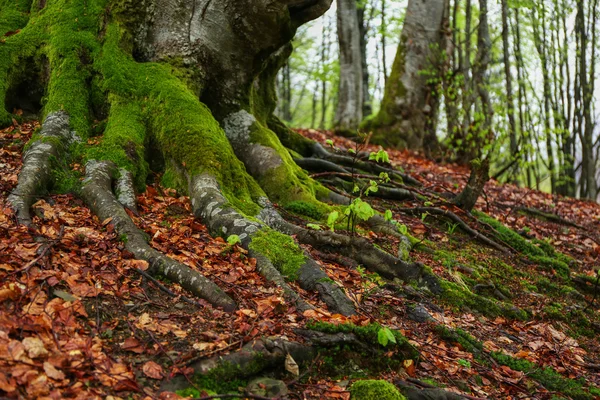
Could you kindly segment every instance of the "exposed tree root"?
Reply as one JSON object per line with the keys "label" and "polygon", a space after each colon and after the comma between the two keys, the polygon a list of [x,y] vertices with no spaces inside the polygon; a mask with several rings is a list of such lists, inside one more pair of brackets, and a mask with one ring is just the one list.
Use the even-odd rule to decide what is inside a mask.
{"label": "exposed tree root", "polygon": [[313,157],[318,158],[325,159],[341,166],[353,168],[367,172],[377,174],[384,172],[389,174],[390,178],[399,177],[404,183],[416,186],[423,186],[420,182],[411,176],[389,167],[385,167],[375,163],[355,159],[349,156],[336,154],[331,153],[318,143],[314,143],[313,148]]}
{"label": "exposed tree root", "polygon": [[126,241],[126,247],[136,258],[144,260],[150,264],[149,273],[153,275],[162,275],[177,283],[194,294],[206,300],[210,303],[227,311],[232,311],[237,307],[235,302],[215,284],[197,271],[164,255],[150,246],[147,242],[147,235],[139,229],[127,214],[123,207],[117,200],[112,191],[113,177],[117,174],[117,169],[114,163],[106,161],[99,162],[91,160],[86,164],[86,177],[82,190],[82,196],[94,213],[102,220],[109,220],[119,235],[123,235]]}
{"label": "exposed tree root", "polygon": [[[396,201],[404,201],[417,199],[416,198],[415,194],[405,189],[395,188],[388,187],[384,185],[378,185],[378,188],[376,192],[370,192],[368,196],[384,199]],[[355,183],[340,179],[336,179],[330,182],[339,187],[342,187],[347,193],[351,193]],[[365,182],[359,181],[363,186],[369,185]]]}
{"label": "exposed tree root", "polygon": [[[290,354],[297,363],[303,363],[311,361],[316,355],[316,351],[310,346],[277,338],[277,339],[264,338],[250,342],[243,346],[241,350],[225,355],[204,359],[194,362],[190,365],[196,374],[207,374],[216,369],[220,368],[224,368],[236,374],[229,379],[247,377],[255,375],[268,368],[280,368],[284,363],[287,354]],[[165,381],[161,387],[163,391],[174,391],[186,388],[190,385],[184,377],[178,376],[170,380]]]}
{"label": "exposed tree root", "polygon": [[565,219],[555,214],[545,212],[538,209],[525,207],[517,207],[512,211],[521,212],[527,214],[556,223],[562,225],[573,227],[580,229],[585,230],[586,228],[582,226],[571,221]]}
{"label": "exposed tree root", "polygon": [[15,210],[20,224],[29,226],[32,222],[30,212],[31,205],[36,201],[39,195],[45,192],[52,180],[52,161],[60,158],[73,136],[69,127],[69,116],[64,112],[60,111],[48,115],[39,134],[39,138],[32,143],[23,155],[23,167],[19,175],[18,185],[8,198],[9,202]]}
{"label": "exposed tree root", "polygon": [[454,212],[434,207],[416,207],[412,208],[400,208],[398,211],[409,214],[415,214],[419,215],[425,213],[442,216],[454,221],[458,226],[475,239],[500,251],[505,253],[509,253],[509,250],[505,247],[488,238],[477,231],[470,227],[457,215]]}
{"label": "exposed tree root", "polygon": [[[223,195],[216,180],[210,175],[205,174],[192,177],[189,190],[194,214],[201,219],[208,226],[210,231],[216,234],[237,235],[240,239],[243,247],[249,250],[252,240],[252,236],[265,227],[257,222],[249,220],[231,207]],[[310,256],[306,255],[304,263],[299,267],[297,282],[303,289],[311,291],[316,290],[322,299],[332,311],[347,315],[355,314],[354,305],[337,284],[329,279],[327,275],[316,262]],[[259,253],[254,251],[252,256],[257,257],[257,263],[261,263],[259,270],[266,271],[265,277],[277,284],[284,283],[283,277],[272,268],[270,263],[266,263],[267,256],[261,257]],[[286,285],[282,285],[285,293],[293,300],[298,300],[297,294],[293,294],[293,290]],[[276,211],[271,210],[279,219],[283,220]],[[307,307],[300,304],[300,308]]]}
{"label": "exposed tree root", "polygon": [[313,158],[298,158],[294,160],[301,168],[310,171],[325,172],[329,172],[331,171],[346,174],[351,174],[350,171],[344,168],[333,162],[321,159]]}
{"label": "exposed tree root", "polygon": [[322,251],[337,252],[345,255],[353,259],[370,270],[390,279],[399,278],[405,281],[417,281],[426,285],[433,292],[438,294],[441,290],[437,278],[431,274],[425,271],[423,264],[419,263],[407,263],[374,246],[365,239],[360,237],[352,237],[338,234],[334,232],[310,230],[292,224],[286,221],[269,205],[265,203],[265,207],[259,216],[268,226],[288,235],[295,235],[296,239],[302,243],[310,245]]}
{"label": "exposed tree root", "polygon": [[116,196],[118,201],[125,207],[136,214],[137,214],[137,209],[135,191],[133,177],[132,173],[124,168],[120,168],[118,172],[118,176],[116,180],[115,191]]}

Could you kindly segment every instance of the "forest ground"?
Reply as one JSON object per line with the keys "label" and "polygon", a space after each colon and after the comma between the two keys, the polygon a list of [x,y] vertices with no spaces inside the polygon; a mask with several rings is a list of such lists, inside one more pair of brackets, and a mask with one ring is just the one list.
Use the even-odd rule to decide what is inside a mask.
{"label": "forest ground", "polygon": [[[24,146],[38,123],[29,122],[0,131],[0,372],[0,398],[157,398],[162,380],[176,374],[190,375],[190,360],[225,355],[260,337],[275,336],[303,342],[296,330],[320,322],[361,326],[375,323],[398,331],[408,339],[409,351],[391,348],[384,354],[396,363],[388,363],[351,353],[342,345],[322,352],[310,365],[301,365],[299,379],[280,368],[276,376],[289,384],[290,398],[350,398],[348,387],[355,378],[367,378],[406,382],[421,387],[439,387],[476,398],[593,398],[600,395],[600,316],[600,299],[594,297],[596,270],[600,264],[600,205],[490,181],[476,207],[529,239],[536,238],[573,259],[567,272],[535,263],[518,253],[510,242],[502,243],[513,250],[508,255],[480,244],[454,224],[427,214],[413,215],[398,212],[398,207],[423,206],[412,201],[401,204],[372,200],[375,208],[389,209],[410,234],[423,242],[410,253],[412,259],[430,266],[435,274],[459,287],[510,306],[506,316],[469,297],[436,297],[399,282],[388,282],[359,269],[322,259],[322,254],[312,251],[331,279],[342,285],[359,310],[352,318],[330,314],[315,294],[294,287],[315,309],[301,313],[284,301],[281,291],[262,278],[243,248],[210,237],[204,225],[191,214],[188,199],[154,184],[138,197],[139,215],[130,214],[151,239],[150,245],[175,259],[199,269],[234,298],[240,308],[232,314],[216,310],[201,300],[194,300],[175,285],[146,278],[135,271],[148,265],[134,259],[107,221],[99,221],[75,195],[50,195],[34,204],[34,229],[17,226],[6,199],[16,185]],[[414,153],[388,150],[391,162],[436,192],[458,193],[468,179],[469,169],[451,164],[437,164]],[[331,138],[339,149],[355,147],[350,140],[311,130],[300,133],[322,143]],[[393,249],[390,238],[366,231],[368,238],[384,248]],[[415,322],[414,309],[424,307],[432,318],[425,322]],[[535,216],[519,208],[536,209],[561,218]],[[309,223],[288,212],[282,213],[296,223]],[[528,313],[524,319],[514,318],[520,309]],[[247,383],[240,380],[231,384],[241,386]],[[161,398],[177,398],[163,393]]]}

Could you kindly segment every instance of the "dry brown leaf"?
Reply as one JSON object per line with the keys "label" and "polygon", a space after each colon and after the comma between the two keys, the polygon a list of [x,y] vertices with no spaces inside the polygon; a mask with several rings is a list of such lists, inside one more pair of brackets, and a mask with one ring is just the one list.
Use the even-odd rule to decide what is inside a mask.
{"label": "dry brown leaf", "polygon": [[162,379],[164,375],[162,367],[156,363],[152,361],[148,361],[143,365],[142,369],[145,375],[151,378],[156,379]]}

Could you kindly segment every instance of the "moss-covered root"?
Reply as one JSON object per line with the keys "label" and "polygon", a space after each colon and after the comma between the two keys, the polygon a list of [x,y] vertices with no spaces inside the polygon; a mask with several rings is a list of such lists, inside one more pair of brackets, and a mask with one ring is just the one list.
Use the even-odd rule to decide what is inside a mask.
{"label": "moss-covered root", "polygon": [[31,225],[30,208],[40,194],[46,190],[52,179],[52,165],[53,160],[59,159],[73,137],[69,127],[69,117],[65,112],[59,111],[49,115],[44,122],[39,135],[34,136],[30,145],[23,155],[23,167],[19,175],[17,187],[8,198],[9,202],[16,211],[19,223],[26,225]]}
{"label": "moss-covered root", "polygon": [[[225,133],[238,159],[242,161],[250,175],[255,178],[262,188],[272,201],[282,204],[297,200],[315,201],[316,191],[316,185],[308,176],[293,160],[287,149],[282,145],[275,133],[265,126],[252,114],[243,109],[228,115],[222,122]],[[323,192],[329,192],[325,188]]]}
{"label": "moss-covered root", "polygon": [[[237,379],[243,379],[256,375],[265,369],[279,367],[283,365],[288,353],[300,365],[308,363],[316,356],[316,352],[312,347],[302,344],[281,339],[264,338],[247,343],[241,350],[222,356],[199,360],[190,365],[195,371],[192,381],[199,389],[204,389],[202,384],[208,380],[225,382]],[[161,391],[176,391],[185,389],[190,386],[189,380],[182,376],[178,376],[170,380],[164,381],[161,387]]]}
{"label": "moss-covered root", "polygon": [[216,285],[197,271],[164,255],[148,245],[145,233],[138,228],[127,214],[112,192],[113,179],[118,173],[116,165],[108,161],[97,162],[91,159],[86,165],[86,177],[83,184],[82,193],[83,198],[95,214],[102,220],[110,219],[117,233],[126,239],[126,248],[138,258],[149,262],[150,268],[148,272],[154,275],[161,275],[177,283],[197,296],[206,300],[215,306],[221,307],[226,311],[232,311],[236,309],[236,303]]}
{"label": "moss-covered root", "polygon": [[354,382],[350,388],[351,400],[369,400],[373,399],[384,400],[406,400],[406,397],[403,396],[393,384],[383,380],[361,380]]}
{"label": "moss-covered root", "polygon": [[296,305],[297,309],[302,312],[313,308],[310,304],[306,303],[287,283],[282,275],[268,258],[260,252],[250,249],[249,256],[256,259],[256,267],[259,273],[268,280],[274,283],[284,291],[284,298]]}
{"label": "moss-covered root", "polygon": [[[353,302],[343,292],[340,287],[329,279],[316,262],[306,255],[300,249],[290,237],[274,232],[258,223],[243,216],[231,207],[224,196],[215,178],[207,173],[191,177],[189,190],[193,211],[196,217],[201,218],[213,234],[226,236],[237,235],[243,247],[252,251],[257,260],[259,272],[267,279],[281,286],[288,295],[287,299],[293,301],[299,300],[298,296],[290,294],[292,290],[289,286],[280,284],[283,280],[282,273],[292,280],[296,280],[301,287],[306,290],[316,290],[322,299],[332,311],[346,315],[351,315],[355,313]],[[300,309],[308,306],[295,302]],[[279,264],[275,270],[271,268],[272,264]],[[270,263],[264,263],[267,259]]]}
{"label": "moss-covered root", "polygon": [[267,225],[276,230],[289,235],[294,235],[299,242],[310,245],[322,251],[341,253],[348,257],[353,259],[370,270],[390,279],[399,278],[407,282],[413,281],[426,286],[434,293],[441,293],[441,287],[438,279],[432,274],[420,263],[408,263],[376,247],[364,238],[338,234],[334,232],[310,230],[297,226],[286,221],[274,210],[272,206],[266,203],[259,216]]}

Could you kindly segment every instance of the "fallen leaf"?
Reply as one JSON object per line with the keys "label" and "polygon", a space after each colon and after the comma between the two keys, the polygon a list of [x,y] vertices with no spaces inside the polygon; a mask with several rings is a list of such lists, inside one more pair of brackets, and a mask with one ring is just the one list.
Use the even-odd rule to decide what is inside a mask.
{"label": "fallen leaf", "polygon": [[151,378],[156,379],[162,379],[164,375],[162,367],[156,363],[152,361],[148,361],[143,365],[142,369],[145,375]]}
{"label": "fallen leaf", "polygon": [[299,376],[299,369],[298,365],[291,355],[289,353],[286,355],[285,366],[285,370],[296,376]]}
{"label": "fallen leaf", "polygon": [[43,367],[46,374],[46,375],[52,379],[60,381],[65,379],[65,374],[61,371],[55,368],[52,364],[48,362],[44,362]]}

